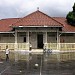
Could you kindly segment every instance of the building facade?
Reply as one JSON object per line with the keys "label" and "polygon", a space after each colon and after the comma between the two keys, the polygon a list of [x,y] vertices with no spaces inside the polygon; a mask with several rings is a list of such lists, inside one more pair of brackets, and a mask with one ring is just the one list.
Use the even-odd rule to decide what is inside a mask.
{"label": "building facade", "polygon": [[7,47],[5,46],[8,45],[10,50],[29,50],[30,42],[32,46],[32,49],[42,49],[46,47],[47,49],[58,50],[74,50],[75,48],[75,27],[72,26],[68,24],[65,18],[59,17],[51,17],[42,12],[38,10],[22,18],[16,18],[6,19],[0,20],[0,49],[3,50]]}

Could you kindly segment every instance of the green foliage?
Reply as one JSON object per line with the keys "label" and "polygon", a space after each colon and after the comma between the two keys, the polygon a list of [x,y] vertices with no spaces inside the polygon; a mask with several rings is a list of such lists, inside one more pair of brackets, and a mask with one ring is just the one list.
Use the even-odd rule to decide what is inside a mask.
{"label": "green foliage", "polygon": [[75,11],[75,4],[74,2],[73,11],[74,13]]}
{"label": "green foliage", "polygon": [[75,4],[74,2],[73,11],[69,12],[66,17],[68,23],[75,26]]}

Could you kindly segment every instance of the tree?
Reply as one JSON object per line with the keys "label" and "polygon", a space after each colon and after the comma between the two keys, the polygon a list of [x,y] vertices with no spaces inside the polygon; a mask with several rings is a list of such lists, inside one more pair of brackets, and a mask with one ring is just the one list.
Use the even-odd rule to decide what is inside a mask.
{"label": "tree", "polygon": [[74,2],[73,11],[69,12],[66,17],[68,23],[74,26],[75,26],[75,4]]}

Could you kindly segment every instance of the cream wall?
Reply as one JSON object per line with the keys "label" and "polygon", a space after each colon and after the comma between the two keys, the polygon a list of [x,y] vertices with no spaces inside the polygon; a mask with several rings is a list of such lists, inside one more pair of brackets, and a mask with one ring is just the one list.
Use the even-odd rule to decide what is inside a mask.
{"label": "cream wall", "polygon": [[[8,33],[7,36],[4,36],[4,34],[0,34],[0,43],[15,43],[15,38],[13,34],[11,34],[11,37]],[[37,48],[37,32],[28,33],[31,34],[29,36],[29,40],[31,43],[33,47],[33,48]],[[75,34],[71,35],[73,36],[68,36],[70,35],[66,36],[68,35],[64,36],[63,35],[60,37],[62,41],[64,38],[64,42],[61,43],[75,43]],[[56,43],[57,41],[56,42],[57,38],[56,40],[57,37],[55,33],[55,36],[51,36],[47,34],[47,42],[49,43]],[[18,33],[18,39],[18,43],[24,43],[24,38],[26,35],[26,33],[24,33],[24,36],[19,36],[19,34],[23,34],[22,33]],[[46,38],[45,34],[46,36],[45,32],[42,32],[43,36],[43,43],[45,43],[46,42]],[[51,34],[52,34],[52,33],[51,32]]]}
{"label": "cream wall", "polygon": [[49,37],[48,35],[48,41],[47,39],[48,43],[56,43],[56,35],[55,37],[51,36]]}
{"label": "cream wall", "polygon": [[[61,35],[60,38],[60,42],[62,43],[75,43],[75,34],[72,35],[71,33],[71,35],[67,34],[65,36]],[[57,35],[55,33],[55,36],[49,36],[47,34],[47,42],[50,43],[51,42],[52,43],[56,43],[57,41]],[[50,34],[52,35],[52,33]],[[67,35],[68,35],[68,36],[67,37]],[[65,42],[63,42],[63,41],[64,41]]]}
{"label": "cream wall", "polygon": [[74,33],[71,37],[71,35],[69,36],[68,34],[68,37],[66,33],[66,36],[61,36],[61,41],[64,40],[63,44],[64,43],[75,43],[75,35]]}
{"label": "cream wall", "polygon": [[[37,48],[37,33],[35,32],[29,32],[29,43],[31,43],[33,48]],[[27,43],[27,39],[26,32],[21,33],[23,32],[19,33],[18,34],[18,43]],[[26,42],[24,42],[24,37],[26,37]]]}
{"label": "cream wall", "polygon": [[30,32],[30,38],[29,38],[31,45],[32,43],[32,48],[37,48],[37,33],[36,32],[32,32],[31,34]]}
{"label": "cream wall", "polygon": [[50,43],[56,43],[57,41],[57,35],[56,34],[58,33],[48,32],[47,37],[47,42]]}
{"label": "cream wall", "polygon": [[18,32],[17,34],[18,38],[17,36],[17,42],[20,43],[27,43],[25,42],[24,41],[24,37],[26,37],[26,32]]}
{"label": "cream wall", "polygon": [[11,34],[0,34],[0,43],[14,43],[15,42],[15,38],[13,34],[9,35]]}

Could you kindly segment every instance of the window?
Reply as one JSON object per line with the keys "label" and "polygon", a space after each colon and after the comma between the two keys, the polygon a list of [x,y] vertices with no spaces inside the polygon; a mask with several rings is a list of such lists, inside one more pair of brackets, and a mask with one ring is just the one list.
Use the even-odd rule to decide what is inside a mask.
{"label": "window", "polygon": [[24,37],[24,42],[26,42],[26,37]]}

